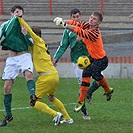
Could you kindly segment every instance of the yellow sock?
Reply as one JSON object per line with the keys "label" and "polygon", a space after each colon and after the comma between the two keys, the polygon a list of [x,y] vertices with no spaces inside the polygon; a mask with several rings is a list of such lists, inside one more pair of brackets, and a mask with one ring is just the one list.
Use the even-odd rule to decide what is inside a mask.
{"label": "yellow sock", "polygon": [[55,98],[56,99],[52,102],[53,104],[59,111],[60,112],[63,114],[64,118],[66,121],[71,119],[70,118],[70,117],[67,112],[63,104],[59,99]]}
{"label": "yellow sock", "polygon": [[44,113],[46,113],[54,117],[58,116],[57,115],[57,112],[50,108],[49,106],[42,102],[38,101],[37,101],[34,107],[36,109]]}

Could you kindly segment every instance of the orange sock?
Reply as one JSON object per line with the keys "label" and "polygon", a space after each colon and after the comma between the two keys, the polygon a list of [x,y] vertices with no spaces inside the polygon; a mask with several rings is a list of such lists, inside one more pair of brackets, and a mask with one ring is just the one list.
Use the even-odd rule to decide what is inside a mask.
{"label": "orange sock", "polygon": [[88,91],[88,87],[86,86],[81,86],[80,89],[80,95],[78,99],[78,101],[83,102],[84,102],[84,100],[86,96]]}
{"label": "orange sock", "polygon": [[99,85],[103,87],[106,94],[109,90],[109,87],[105,77],[103,77],[103,79],[99,81],[98,80]]}

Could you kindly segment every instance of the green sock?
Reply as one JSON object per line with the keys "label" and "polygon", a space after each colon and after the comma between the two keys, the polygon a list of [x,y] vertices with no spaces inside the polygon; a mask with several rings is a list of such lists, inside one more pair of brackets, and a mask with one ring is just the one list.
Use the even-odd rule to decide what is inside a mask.
{"label": "green sock", "polygon": [[96,91],[100,86],[101,85],[98,85],[96,81],[93,81],[93,82],[90,87],[87,94],[88,95],[92,96],[92,93]]}
{"label": "green sock", "polygon": [[27,80],[27,84],[28,90],[30,94],[30,96],[34,94],[35,94],[35,82],[33,80],[29,80],[28,82]]}
{"label": "green sock", "polygon": [[[87,111],[86,106],[84,101],[84,104],[81,109],[82,112],[86,115],[87,115]],[[80,95],[80,94],[79,93],[79,95]]]}
{"label": "green sock", "polygon": [[81,111],[85,114],[83,115],[87,115],[87,110],[85,104],[84,102],[84,104],[81,109]]}
{"label": "green sock", "polygon": [[11,109],[12,95],[13,94],[5,94],[4,97],[4,103],[6,114],[6,116],[11,116],[12,114]]}

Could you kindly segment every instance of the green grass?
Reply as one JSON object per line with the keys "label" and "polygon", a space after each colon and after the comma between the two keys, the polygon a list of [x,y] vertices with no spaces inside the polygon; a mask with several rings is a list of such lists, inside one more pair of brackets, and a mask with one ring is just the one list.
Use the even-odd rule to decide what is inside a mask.
{"label": "green grass", "polygon": [[[11,112],[13,112],[14,120],[5,127],[0,127],[0,133],[9,133],[7,132],[14,133],[74,133],[72,132],[79,133],[129,133],[133,132],[133,123],[132,119],[133,115],[132,104],[132,90],[133,86],[132,83],[132,79],[108,79],[109,85],[115,89],[113,96],[111,101],[106,101],[106,99],[103,95],[103,89],[101,88],[94,93],[93,98],[92,104],[90,105],[86,103],[87,109],[89,113],[92,118],[91,120],[83,120],[80,112],[73,112],[73,108],[77,100],[78,92],[79,88],[76,79],[72,78],[61,78],[56,94],[56,97],[60,99],[64,103],[67,110],[71,117],[74,119],[75,123],[72,125],[63,124],[57,127],[56,127],[52,121],[52,117],[46,114],[44,114],[34,109],[30,108],[24,108],[29,106],[29,95],[26,86],[26,81],[22,78],[18,78],[13,86],[13,99],[12,108],[22,108],[20,109],[16,109]],[[4,109],[3,104],[3,81],[0,81],[0,121],[3,120],[4,111],[1,111]],[[48,101],[45,97],[43,100],[54,109],[56,109]]]}

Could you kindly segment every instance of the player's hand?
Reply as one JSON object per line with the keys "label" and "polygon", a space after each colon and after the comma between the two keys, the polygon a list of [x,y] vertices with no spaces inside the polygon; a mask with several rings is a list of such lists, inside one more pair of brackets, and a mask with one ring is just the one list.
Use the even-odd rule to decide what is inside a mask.
{"label": "player's hand", "polygon": [[55,67],[57,66],[57,61],[53,59],[53,61],[52,62]]}
{"label": "player's hand", "polygon": [[53,21],[58,24],[59,23],[62,21],[63,21],[63,19],[59,17],[56,17]]}
{"label": "player's hand", "polygon": [[63,20],[62,18],[58,17],[56,17],[53,21],[55,22],[57,26],[59,26],[63,28],[66,28],[67,26],[67,25]]}
{"label": "player's hand", "polygon": [[26,27],[24,26],[21,27],[21,32],[22,32],[24,36],[26,36],[28,32],[27,31]]}

